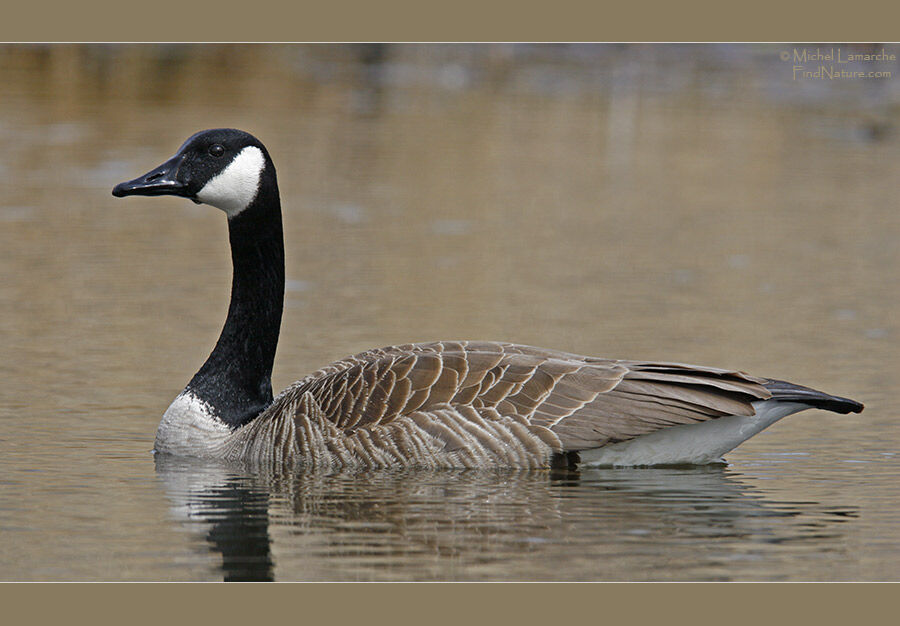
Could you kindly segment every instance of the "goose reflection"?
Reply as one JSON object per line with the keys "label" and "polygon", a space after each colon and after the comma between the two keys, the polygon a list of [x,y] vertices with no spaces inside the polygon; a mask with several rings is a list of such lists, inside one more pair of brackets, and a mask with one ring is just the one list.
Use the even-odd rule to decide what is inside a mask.
{"label": "goose reflection", "polygon": [[155,465],[172,505],[173,516],[202,536],[210,551],[221,555],[224,580],[275,580],[295,580],[718,580],[751,579],[778,580],[804,577],[802,570],[785,570],[783,560],[838,557],[847,549],[843,523],[859,515],[853,506],[827,506],[817,502],[788,502],[767,500],[743,476],[725,466],[647,469],[534,472],[513,471],[371,472],[266,472],[237,465],[212,464],[160,456]]}
{"label": "goose reflection", "polygon": [[156,471],[162,480],[167,494],[172,503],[171,511],[175,519],[186,524],[197,534],[202,534],[213,552],[221,554],[223,581],[274,581],[269,532],[269,493],[254,483],[252,479],[221,464],[199,463],[168,456],[156,456]]}

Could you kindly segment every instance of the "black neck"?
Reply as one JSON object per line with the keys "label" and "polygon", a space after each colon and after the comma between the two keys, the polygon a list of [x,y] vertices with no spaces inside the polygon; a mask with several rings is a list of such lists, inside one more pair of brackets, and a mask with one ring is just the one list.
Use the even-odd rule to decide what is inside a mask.
{"label": "black neck", "polygon": [[284,300],[284,249],[279,195],[273,167],[269,162],[263,175],[258,196],[244,211],[229,219],[229,233],[233,266],[231,300],[226,321],[216,346],[207,360],[188,385],[187,389],[210,405],[219,418],[233,428],[251,421],[273,401],[271,374],[278,340]]}

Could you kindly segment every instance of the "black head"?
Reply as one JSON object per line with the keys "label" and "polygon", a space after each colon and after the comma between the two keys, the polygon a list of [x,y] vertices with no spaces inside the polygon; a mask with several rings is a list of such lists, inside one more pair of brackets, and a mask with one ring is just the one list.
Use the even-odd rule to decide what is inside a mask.
{"label": "black head", "polygon": [[240,213],[256,199],[261,182],[268,170],[274,178],[274,168],[263,144],[253,136],[243,131],[234,129],[212,129],[196,133],[183,144],[172,158],[144,175],[133,180],[118,184],[112,191],[113,196],[143,195],[147,196],[172,195],[188,198],[198,203],[205,203],[221,209],[231,217]]}

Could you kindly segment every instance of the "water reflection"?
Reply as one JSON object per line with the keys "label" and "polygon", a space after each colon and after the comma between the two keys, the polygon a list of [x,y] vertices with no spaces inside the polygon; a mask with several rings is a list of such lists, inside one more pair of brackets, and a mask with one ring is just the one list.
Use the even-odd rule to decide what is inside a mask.
{"label": "water reflection", "polygon": [[155,465],[172,505],[172,514],[214,553],[221,554],[223,580],[682,580],[789,579],[778,568],[779,561],[809,558],[832,558],[846,552],[844,524],[860,514],[855,506],[828,506],[818,502],[789,502],[767,499],[739,474],[723,466],[682,469],[607,470],[536,472],[503,471],[332,473],[251,473],[245,467],[159,457]]}
{"label": "water reflection", "polygon": [[274,581],[269,534],[268,493],[241,476],[229,472],[225,467],[188,462],[163,456],[156,458],[156,468],[172,501],[172,511],[175,518],[189,524],[193,532],[201,533],[213,551],[222,555],[222,572],[224,581]]}

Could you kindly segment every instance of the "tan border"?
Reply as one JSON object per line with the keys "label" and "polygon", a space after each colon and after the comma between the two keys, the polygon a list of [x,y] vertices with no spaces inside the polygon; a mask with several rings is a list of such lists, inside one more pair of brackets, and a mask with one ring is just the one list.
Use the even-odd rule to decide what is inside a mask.
{"label": "tan border", "polygon": [[891,614],[887,605],[897,588],[892,585],[795,584],[773,585],[745,583],[724,584],[362,584],[335,584],[217,585],[213,584],[153,585],[129,584],[0,584],[0,599],[5,619],[14,624],[126,624],[130,626],[197,623],[210,625],[283,623],[370,624],[426,624],[430,626],[469,624],[516,624],[592,623],[637,624],[726,623],[730,626],[797,623],[821,625],[881,623]]}
{"label": "tan border", "polygon": [[806,0],[792,3],[758,0],[741,4],[716,0],[601,2],[581,0],[556,0],[542,3],[531,0],[429,0],[332,0],[315,3],[290,3],[256,0],[250,2],[165,0],[144,0],[129,6],[119,0],[85,0],[73,2],[39,0],[6,4],[0,24],[0,39],[7,41],[345,41],[375,40],[396,41],[515,41],[519,40],[542,41],[889,41],[897,39],[896,21],[887,14],[898,11],[885,1],[862,0],[851,3]]}

